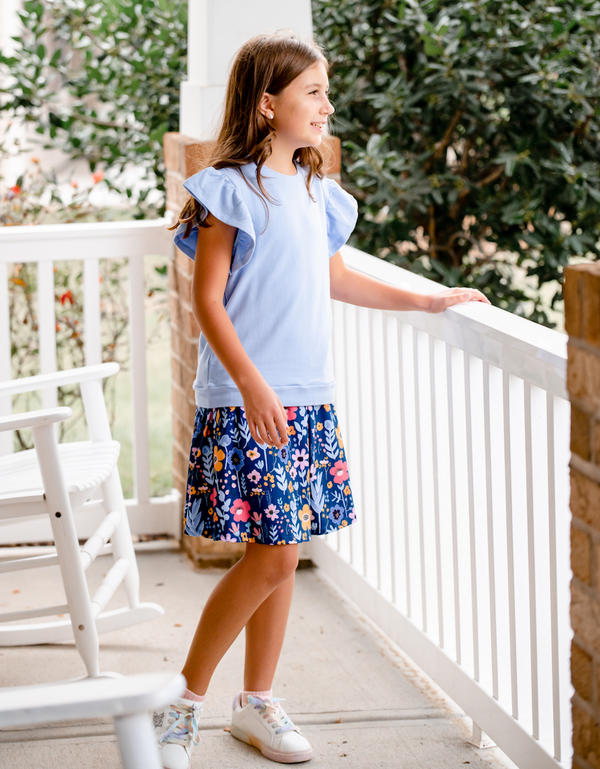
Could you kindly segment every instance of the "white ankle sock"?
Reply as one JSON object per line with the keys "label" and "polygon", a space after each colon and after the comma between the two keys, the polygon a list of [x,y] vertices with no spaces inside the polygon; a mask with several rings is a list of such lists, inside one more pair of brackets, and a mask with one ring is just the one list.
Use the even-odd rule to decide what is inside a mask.
{"label": "white ankle sock", "polygon": [[243,690],[241,694],[241,702],[242,708],[248,704],[248,696],[251,695],[257,697],[273,697],[273,690],[271,689],[267,691],[249,691]]}
{"label": "white ankle sock", "polygon": [[204,702],[206,695],[198,695],[186,688],[181,696],[182,698],[197,702]]}

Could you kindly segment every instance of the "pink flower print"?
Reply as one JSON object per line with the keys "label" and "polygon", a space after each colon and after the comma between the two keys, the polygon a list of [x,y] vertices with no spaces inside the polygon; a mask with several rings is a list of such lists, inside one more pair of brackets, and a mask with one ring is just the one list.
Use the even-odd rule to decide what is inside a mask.
{"label": "pink flower print", "polygon": [[213,507],[217,506],[216,505],[217,497],[217,492],[216,488],[213,488],[213,490],[210,496],[210,499]]}
{"label": "pink flower print", "polygon": [[253,522],[257,524],[260,523],[262,516],[260,512],[254,511],[250,517]]}
{"label": "pink flower print", "polygon": [[259,456],[259,452],[254,449],[249,449],[246,453],[247,456],[252,460],[256,460]]}
{"label": "pink flower print", "polygon": [[340,460],[335,463],[335,464],[329,471],[332,476],[334,476],[334,482],[340,484],[349,478],[349,475],[347,469],[347,463]]}
{"label": "pink flower print", "polygon": [[231,527],[232,531],[234,534],[238,534],[239,532],[239,524],[232,522]]}
{"label": "pink flower print", "polygon": [[259,529],[255,528],[253,530],[253,535],[256,537],[260,536],[261,532]]}
{"label": "pink flower print", "polygon": [[230,533],[225,534],[227,535],[221,535],[220,540],[222,541],[235,542],[236,540],[232,537]]}
{"label": "pink flower print", "polygon": [[[246,501],[241,500],[243,499],[238,499],[233,502],[231,508],[231,512],[233,512],[234,518],[235,521],[239,521],[246,522],[250,517],[250,504]],[[235,525],[237,524],[232,524],[232,529]]]}
{"label": "pink flower print", "polygon": [[292,458],[294,462],[294,466],[302,470],[306,469],[309,463],[308,460],[308,456],[305,449],[298,449],[293,452]]}
{"label": "pink flower print", "polygon": [[292,421],[296,420],[297,416],[297,407],[291,407],[286,409],[287,419],[288,421]]}
{"label": "pink flower print", "polygon": [[249,479],[252,483],[256,484],[260,481],[261,477],[261,476],[257,470],[253,471],[247,475],[248,481]]}
{"label": "pink flower print", "polygon": [[294,479],[297,477],[297,471],[295,467],[292,467],[289,472],[293,480]]}
{"label": "pink flower print", "polygon": [[279,512],[277,508],[274,504],[270,504],[267,508],[265,512],[266,517],[270,519],[271,520],[276,520],[278,517],[278,512]]}

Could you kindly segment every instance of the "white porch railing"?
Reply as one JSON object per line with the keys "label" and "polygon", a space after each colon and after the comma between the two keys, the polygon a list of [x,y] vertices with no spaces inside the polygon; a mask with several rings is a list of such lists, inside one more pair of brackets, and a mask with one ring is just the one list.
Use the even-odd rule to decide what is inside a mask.
{"label": "white porch railing", "polygon": [[[83,260],[84,328],[85,365],[101,363],[101,343],[99,265],[100,259],[126,258],[128,262],[130,345],[132,382],[134,498],[126,501],[133,534],[168,534],[180,538],[180,495],[175,490],[161,498],[151,498],[148,441],[146,346],[144,306],[144,259],[145,255],[170,254],[173,247],[170,234],[165,227],[165,220],[6,227],[0,228],[0,382],[11,378],[8,287],[8,264],[30,262],[37,263],[39,350],[39,373],[44,374],[56,371],[56,359],[54,261]],[[52,541],[50,526],[44,521],[30,521],[19,524],[0,527],[0,544]],[[81,538],[90,536],[98,522],[89,508],[78,532]],[[57,389],[51,388],[41,393],[42,408],[57,406]],[[4,433],[0,438],[0,454],[10,453],[12,449],[12,433]],[[0,416],[11,412],[12,402],[0,402]]]}
{"label": "white porch railing", "polygon": [[[373,311],[334,302],[334,357],[337,385],[336,405],[347,450],[358,519],[349,529],[310,541],[310,557],[473,719],[475,741],[487,735],[522,769],[544,769],[571,764],[569,583],[571,579],[569,541],[569,406],[565,393],[566,337],[493,307],[471,303],[438,315]],[[347,265],[390,283],[422,291],[436,291],[437,285],[352,248],[343,250]]]}

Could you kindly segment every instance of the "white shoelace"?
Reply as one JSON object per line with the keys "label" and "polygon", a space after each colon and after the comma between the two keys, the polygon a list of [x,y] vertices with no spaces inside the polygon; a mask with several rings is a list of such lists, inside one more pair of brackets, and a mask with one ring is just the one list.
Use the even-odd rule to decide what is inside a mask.
{"label": "white shoelace", "polygon": [[248,695],[248,702],[254,706],[259,712],[261,716],[268,715],[267,722],[280,724],[275,731],[276,734],[296,729],[296,727],[279,704],[285,698],[276,698],[278,697],[267,698],[257,697],[253,695]]}

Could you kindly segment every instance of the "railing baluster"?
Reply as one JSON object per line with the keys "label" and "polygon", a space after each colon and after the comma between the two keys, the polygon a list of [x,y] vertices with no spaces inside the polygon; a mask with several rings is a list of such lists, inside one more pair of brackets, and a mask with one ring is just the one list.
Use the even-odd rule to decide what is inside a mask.
{"label": "railing baluster", "polygon": [[[47,260],[38,262],[37,276],[38,284],[37,288],[38,310],[37,325],[38,323],[40,374],[54,373],[57,369],[56,352],[56,326],[55,303],[54,270],[53,262]],[[42,408],[52,408],[57,406],[58,402],[57,388],[45,388],[41,393]]]}
{"label": "railing baluster", "polygon": [[547,431],[548,493],[549,547],[550,580],[551,632],[552,682],[552,699],[554,750],[554,754],[557,760],[561,761],[561,725],[560,702],[559,646],[558,623],[557,582],[556,513],[556,482],[554,448],[555,443],[554,422],[555,397],[551,394],[547,394],[547,407],[546,411]]}
{"label": "railing baluster", "polygon": [[487,525],[488,549],[488,569],[490,613],[491,653],[492,675],[492,686],[493,696],[498,700],[498,657],[497,642],[495,560],[494,539],[493,498],[491,448],[490,401],[490,378],[489,363],[483,362],[483,369],[484,434],[485,450],[486,485]]}
{"label": "railing baluster", "polygon": [[453,368],[452,361],[454,348],[446,342],[447,393],[448,419],[448,431],[450,478],[452,533],[452,554],[454,603],[455,642],[456,646],[455,656],[458,664],[462,664],[460,597],[458,542],[457,513],[456,484],[455,440],[454,431],[454,421]]}
{"label": "railing baluster", "polygon": [[[8,281],[8,271],[6,263],[0,263],[0,381],[6,381],[12,378],[11,373],[11,350],[9,304]],[[13,433],[4,431],[0,433],[0,456],[12,453],[13,449]],[[12,411],[12,396],[0,396],[0,416],[9,415]]]}
{"label": "railing baluster", "polygon": [[367,454],[365,444],[367,431],[365,425],[366,415],[364,405],[365,398],[364,396],[365,358],[363,344],[363,330],[364,316],[367,311],[360,306],[357,310],[357,361],[358,367],[357,374],[359,421],[360,428],[359,449],[358,447],[361,481],[361,507],[363,520],[362,535],[362,549],[363,565],[362,574],[367,578],[369,574],[368,542],[371,535],[370,523],[372,519],[371,512],[371,501],[368,495],[368,489],[366,465],[366,458]]}
{"label": "railing baluster", "polygon": [[391,600],[394,605],[397,601],[395,559],[395,509],[393,487],[393,480],[394,474],[392,470],[393,465],[392,434],[393,427],[390,418],[391,413],[390,384],[390,369],[388,359],[390,349],[389,338],[389,326],[393,321],[390,315],[386,313],[383,317],[383,356],[385,411],[387,417],[384,421],[385,427],[386,449],[386,476],[388,500],[389,546],[391,590]]}
{"label": "railing baluster", "polygon": [[423,492],[422,451],[421,431],[419,368],[418,329],[413,326],[413,380],[415,407],[415,428],[416,440],[415,451],[417,470],[417,476],[416,481],[418,500],[419,543],[420,561],[421,591],[422,621],[422,628],[425,633],[428,627],[427,614],[427,593],[426,584],[425,561],[424,525]]}
{"label": "railing baluster", "polygon": [[133,409],[134,485],[134,493],[138,503],[147,503],[150,499],[149,449],[148,432],[147,386],[146,367],[146,339],[144,306],[145,294],[144,261],[143,257],[131,257],[129,261],[129,300],[130,324],[131,383],[132,395],[135,394],[132,405]]}
{"label": "railing baluster", "polygon": [[474,675],[476,681],[480,681],[479,652],[479,629],[478,606],[477,577],[477,554],[475,531],[474,475],[471,398],[471,355],[465,351],[464,356],[464,381],[466,424],[468,487],[469,529],[470,553],[472,634]]}
{"label": "railing baluster", "polygon": [[532,697],[532,720],[533,724],[532,733],[535,738],[539,740],[539,709],[538,686],[537,647],[537,611],[536,588],[535,559],[535,536],[533,498],[533,463],[532,440],[531,389],[530,383],[525,380],[524,393],[525,463],[526,478],[527,512],[528,562],[529,584],[530,632],[531,693]]}
{"label": "railing baluster", "polygon": [[515,719],[519,718],[518,677],[518,664],[516,634],[515,598],[514,538],[513,534],[512,475],[511,420],[510,376],[505,369],[503,375],[503,402],[504,436],[505,490],[507,545],[508,597],[510,658],[511,670],[511,690],[512,714]]}
{"label": "railing baluster", "polygon": [[[348,451],[351,429],[351,416],[352,408],[350,390],[348,353],[349,340],[348,342],[348,325],[349,305],[344,303],[340,303],[339,313],[341,318],[341,330],[343,349],[343,393],[344,423],[345,429],[343,433],[343,439],[345,451],[345,458],[349,472],[350,478],[354,477],[353,472],[348,455]],[[349,563],[353,563],[353,541],[357,524],[350,526],[349,534],[346,539],[347,547],[347,558]],[[355,506],[358,498],[354,497]],[[355,484],[353,480],[353,489]]]}
{"label": "railing baluster", "polygon": [[84,297],[84,349],[86,366],[102,363],[101,328],[100,287],[99,259],[87,259],[83,261]]}
{"label": "railing baluster", "polygon": [[373,469],[373,494],[372,501],[374,512],[374,525],[376,568],[376,579],[378,589],[382,590],[382,572],[380,538],[381,527],[380,523],[381,513],[380,507],[381,503],[379,488],[379,475],[381,471],[377,435],[377,430],[379,421],[377,404],[379,400],[376,396],[375,375],[375,343],[374,330],[375,310],[368,310],[369,348],[369,369],[371,390],[370,391],[370,409],[373,445],[371,454]]}
{"label": "railing baluster", "polygon": [[357,345],[357,332],[356,325],[357,307],[350,305],[345,305],[345,327],[346,331],[345,340],[346,379],[348,390],[348,436],[347,441],[348,451],[353,458],[351,465],[347,464],[351,471],[353,495],[357,513],[357,519],[350,529],[350,563],[357,569],[361,569],[360,559],[362,551],[361,544],[364,521],[364,511],[362,503],[362,481],[361,468],[359,464],[360,426],[358,382]]}
{"label": "railing baluster", "polygon": [[438,430],[436,417],[437,405],[436,400],[435,347],[436,341],[434,337],[429,335],[430,388],[432,453],[432,462],[434,509],[436,568],[438,622],[439,644],[444,649],[444,626],[442,580],[442,565],[440,521],[439,482],[440,477],[438,465],[437,430]]}
{"label": "railing baluster", "polygon": [[398,321],[399,358],[399,393],[401,408],[401,440],[402,462],[404,521],[404,550],[407,617],[412,617],[411,567],[410,540],[408,494],[407,453],[406,397],[404,385],[405,368],[404,339],[404,330],[405,324]]}

